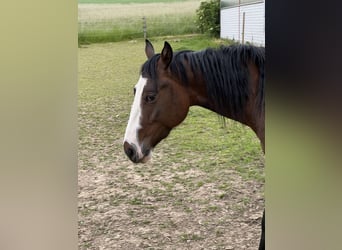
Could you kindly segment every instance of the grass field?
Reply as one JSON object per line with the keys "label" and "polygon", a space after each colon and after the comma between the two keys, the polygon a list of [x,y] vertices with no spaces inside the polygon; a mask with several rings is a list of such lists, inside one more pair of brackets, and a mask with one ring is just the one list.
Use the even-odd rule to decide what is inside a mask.
{"label": "grass field", "polygon": [[[178,127],[172,131],[169,137],[160,143],[154,151],[152,162],[145,165],[135,165],[128,160],[123,151],[122,142],[133,98],[132,89],[138,78],[139,68],[145,60],[143,39],[132,41],[88,45],[79,47],[79,218],[79,249],[257,249],[260,233],[260,224],[263,208],[264,160],[258,139],[250,129],[227,119],[225,127],[216,114],[199,107],[192,107],[185,121]],[[208,46],[217,46],[225,42],[196,36],[191,38],[173,37],[166,38],[175,49],[201,49]],[[151,39],[157,52],[161,50],[165,38]]]}
{"label": "grass field", "polygon": [[174,2],[181,2],[190,1],[188,0],[78,0],[78,3],[82,3],[101,4],[123,4],[142,3],[158,3],[163,2],[167,3]]}
{"label": "grass field", "polygon": [[147,31],[147,36],[150,37],[168,35],[173,35],[190,34],[198,32],[195,22],[195,12],[201,2],[191,0],[180,2],[165,2],[159,1],[155,3],[114,4],[79,4],[78,8],[79,12],[78,18],[79,32],[78,36],[80,44],[99,42],[110,42],[140,38],[144,37],[143,28],[143,17],[146,17]]}

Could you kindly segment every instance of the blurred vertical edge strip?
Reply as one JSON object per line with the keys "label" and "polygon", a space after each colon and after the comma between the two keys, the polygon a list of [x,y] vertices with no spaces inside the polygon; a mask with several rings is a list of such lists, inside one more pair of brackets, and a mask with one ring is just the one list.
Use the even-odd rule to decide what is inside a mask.
{"label": "blurred vertical edge strip", "polygon": [[0,8],[0,112],[1,116],[0,135],[0,250],[12,249],[38,250],[55,249],[77,249],[77,1],[52,1],[35,0],[31,1],[5,1]]}
{"label": "blurred vertical edge strip", "polygon": [[342,23],[339,12],[341,5],[335,1],[320,4],[310,1],[287,1],[273,0],[266,2],[266,139],[266,185],[265,189],[266,209],[266,249],[298,249],[302,250],[307,249],[313,250],[324,249],[341,249],[340,239],[341,235],[342,212],[341,180],[342,174],[341,115],[342,99],[341,60],[342,56],[341,49],[342,40],[340,24]]}

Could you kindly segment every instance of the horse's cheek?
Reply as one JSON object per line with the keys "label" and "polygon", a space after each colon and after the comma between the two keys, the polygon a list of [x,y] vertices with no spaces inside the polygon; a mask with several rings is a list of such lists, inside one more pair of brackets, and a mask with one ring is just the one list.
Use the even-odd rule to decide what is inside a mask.
{"label": "horse's cheek", "polygon": [[159,120],[160,115],[160,111],[158,107],[156,107],[151,113],[151,115],[149,119],[150,123],[152,123]]}
{"label": "horse's cheek", "polygon": [[188,113],[189,107],[187,102],[183,100],[178,100],[178,103],[175,105],[173,105],[173,109],[174,119],[175,126],[179,125],[186,117]]}

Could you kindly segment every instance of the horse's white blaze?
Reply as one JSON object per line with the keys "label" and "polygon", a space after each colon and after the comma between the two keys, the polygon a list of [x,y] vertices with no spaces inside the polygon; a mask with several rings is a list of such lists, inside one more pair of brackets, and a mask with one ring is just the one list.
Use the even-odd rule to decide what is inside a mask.
{"label": "horse's white blaze", "polygon": [[124,141],[129,142],[127,143],[134,144],[137,148],[137,152],[139,156],[139,158],[143,158],[143,155],[140,143],[138,140],[138,131],[141,127],[140,123],[141,111],[141,101],[143,90],[146,84],[147,79],[140,76],[139,80],[135,87],[135,95],[134,100],[132,105],[129,119],[125,134]]}

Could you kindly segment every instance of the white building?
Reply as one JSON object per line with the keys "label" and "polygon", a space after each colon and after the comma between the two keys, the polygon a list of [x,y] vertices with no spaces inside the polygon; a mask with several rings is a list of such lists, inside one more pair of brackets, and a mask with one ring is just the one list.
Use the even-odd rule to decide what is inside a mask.
{"label": "white building", "polygon": [[[220,33],[220,37],[223,38],[233,39],[241,42],[244,36],[244,41],[257,45],[261,45],[265,46],[265,0],[221,0],[220,21],[221,30]],[[245,21],[243,24],[243,18]],[[245,18],[242,17],[245,15]]]}

